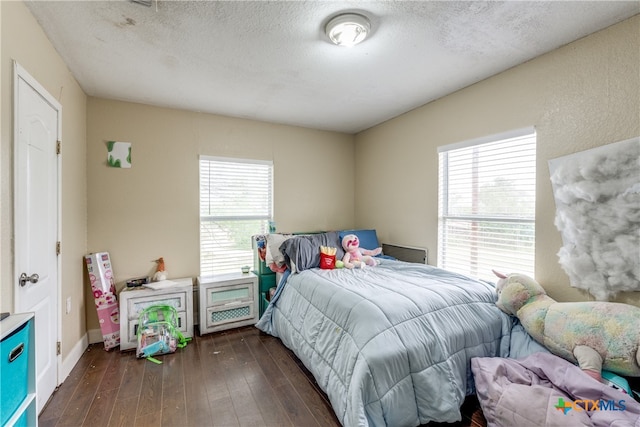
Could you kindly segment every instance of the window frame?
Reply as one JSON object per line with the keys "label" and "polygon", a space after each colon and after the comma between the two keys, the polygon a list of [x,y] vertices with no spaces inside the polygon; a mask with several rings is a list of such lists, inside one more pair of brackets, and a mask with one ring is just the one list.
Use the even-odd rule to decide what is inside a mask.
{"label": "window frame", "polygon": [[[250,246],[244,249],[251,252],[251,257],[246,259],[239,260],[237,265],[227,267],[229,263],[222,263],[226,267],[218,270],[215,266],[215,261],[209,261],[205,262],[203,244],[203,222],[209,223],[213,223],[217,221],[250,221],[254,220],[263,221],[262,227],[258,230],[252,231],[247,240],[251,243],[251,235],[265,233],[268,231],[269,224],[273,222],[274,212],[274,165],[272,160],[266,160],[226,157],[204,155],[200,155],[198,161],[199,190],[198,194],[199,202],[199,267],[200,275],[207,276],[222,274],[235,271],[239,271],[242,266],[249,265],[253,265],[253,248]],[[236,164],[264,166],[268,167],[268,175],[270,182],[265,186],[269,189],[267,213],[263,214],[248,215],[244,214],[236,215],[232,214],[208,215],[203,215],[203,162],[213,162],[231,164]],[[209,189],[209,196],[213,191]],[[211,246],[216,245],[212,241]]]}
{"label": "window frame", "polygon": [[[527,225],[531,226],[532,239],[530,255],[523,251],[525,262],[517,265],[528,264],[527,268],[517,271],[526,274],[533,275],[535,267],[535,215],[536,191],[537,137],[535,127],[527,127],[438,147],[439,166],[438,177],[438,234],[437,261],[438,267],[457,271],[452,267],[458,259],[463,259],[452,255],[448,260],[447,249],[452,245],[449,227],[457,222],[462,226],[466,222],[476,228],[483,224],[490,227],[509,226]],[[459,150],[485,146],[492,143],[499,143],[526,138],[533,138],[533,148],[533,159],[529,158],[528,162],[533,162],[533,174],[529,183],[532,187],[533,198],[530,216],[526,216],[511,214],[499,215],[482,213],[472,208],[469,214],[452,213],[450,200],[452,183],[449,174],[450,170],[449,153]],[[467,268],[460,273],[488,280],[493,279],[491,269],[509,268],[508,264],[487,266],[478,261],[473,259],[474,247],[477,255],[484,242],[477,243],[469,242],[470,253]],[[471,189],[468,194],[472,199],[479,196],[480,191],[476,181],[475,191]],[[503,242],[516,245],[520,243],[518,239],[514,238]],[[485,254],[493,255],[500,252],[485,251],[483,257],[491,258]],[[479,235],[471,230],[468,234],[470,239]],[[464,233],[452,235],[458,237],[464,237]],[[495,237],[484,237],[488,241]],[[463,177],[457,183],[465,181]],[[501,147],[506,151],[508,147]],[[494,235],[499,237],[499,232]],[[519,258],[515,255],[513,259]]]}

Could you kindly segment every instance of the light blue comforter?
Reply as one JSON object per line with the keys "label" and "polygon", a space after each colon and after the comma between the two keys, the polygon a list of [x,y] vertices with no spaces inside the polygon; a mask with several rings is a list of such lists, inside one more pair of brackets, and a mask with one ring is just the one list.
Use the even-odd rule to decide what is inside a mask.
{"label": "light blue comforter", "polygon": [[272,302],[256,326],[265,332],[280,338],[284,344],[293,351],[315,377],[319,385],[327,394],[339,420],[346,426],[414,426],[431,421],[452,422],[461,419],[460,408],[465,396],[474,392],[473,376],[470,367],[472,357],[507,356],[509,351],[509,337],[512,320],[495,306],[495,291],[492,284],[475,280],[426,265],[383,260],[379,266],[362,269],[321,270],[313,269],[290,275],[280,286]]}

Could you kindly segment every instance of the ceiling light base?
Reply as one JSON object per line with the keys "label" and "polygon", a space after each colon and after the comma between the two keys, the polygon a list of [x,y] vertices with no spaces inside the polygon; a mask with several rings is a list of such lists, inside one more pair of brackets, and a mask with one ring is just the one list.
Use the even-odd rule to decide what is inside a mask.
{"label": "ceiling light base", "polygon": [[371,27],[368,18],[362,15],[354,13],[344,13],[336,16],[329,21],[325,28],[325,33],[331,42],[339,46],[345,46],[350,47],[360,43],[366,39],[370,33]]}

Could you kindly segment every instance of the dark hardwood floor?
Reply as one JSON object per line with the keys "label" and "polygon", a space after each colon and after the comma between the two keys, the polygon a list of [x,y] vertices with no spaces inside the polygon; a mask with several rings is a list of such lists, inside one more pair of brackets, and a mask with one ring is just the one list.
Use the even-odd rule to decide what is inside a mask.
{"label": "dark hardwood floor", "polygon": [[[299,360],[275,338],[261,333],[253,326],[197,337],[184,348],[173,354],[157,357],[164,362],[160,365],[144,360],[136,359],[134,352],[104,351],[102,344],[90,345],[63,384],[56,390],[39,417],[40,426],[242,426],[340,426],[325,395]],[[429,427],[443,426],[456,427],[486,427],[486,422],[476,399],[470,396],[463,406],[463,421],[451,424],[428,423]]]}

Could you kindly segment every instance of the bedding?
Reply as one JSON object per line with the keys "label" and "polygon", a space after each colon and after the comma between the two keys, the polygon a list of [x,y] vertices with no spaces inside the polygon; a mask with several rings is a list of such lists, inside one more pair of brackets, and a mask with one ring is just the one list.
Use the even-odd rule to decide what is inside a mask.
{"label": "bedding", "polygon": [[320,246],[336,247],[336,259],[340,259],[344,256],[344,252],[341,246],[338,242],[338,231],[324,233],[301,235],[288,239],[281,244],[280,249],[287,264],[293,272],[302,271],[311,268],[319,267],[320,263]]}
{"label": "bedding", "polygon": [[461,420],[460,407],[466,396],[476,392],[469,363],[472,357],[508,356],[513,319],[498,309],[493,284],[476,280],[427,265],[382,259],[379,266],[361,269],[324,270],[312,268],[292,274],[286,271],[269,306],[256,326],[263,331],[280,338],[284,345],[291,349],[310,371],[327,395],[339,420],[346,426],[414,426],[431,421],[450,422]]}
{"label": "bedding", "polygon": [[565,360],[550,353],[539,352],[518,360],[485,357],[473,358],[471,364],[476,383],[478,398],[489,427],[506,426],[532,427],[545,426],[564,426],[640,427],[640,404],[627,394],[599,382],[585,374],[580,368]]}

